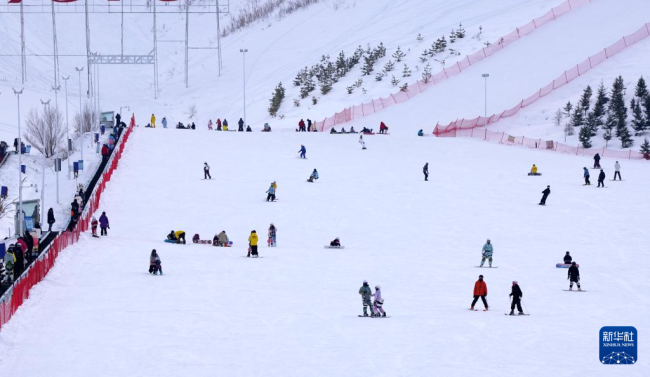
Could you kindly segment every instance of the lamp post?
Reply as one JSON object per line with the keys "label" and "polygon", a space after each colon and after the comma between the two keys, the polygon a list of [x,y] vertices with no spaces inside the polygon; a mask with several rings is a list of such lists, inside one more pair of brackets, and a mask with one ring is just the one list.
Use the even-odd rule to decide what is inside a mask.
{"label": "lamp post", "polygon": [[484,108],[484,127],[488,126],[487,125],[487,79],[489,76],[488,72],[481,75],[484,79],[485,86],[485,92],[484,97],[485,101]]}
{"label": "lamp post", "polygon": [[17,105],[18,127],[18,164],[19,178],[18,182],[19,186],[19,195],[18,210],[19,226],[18,233],[21,237],[24,234],[23,225],[24,217],[23,219],[22,200],[22,163],[21,159],[22,151],[21,128],[20,117],[20,96],[23,92],[24,88],[19,91],[15,90],[17,89],[12,88],[14,92],[17,97]]}
{"label": "lamp post", "polygon": [[[40,210],[41,214],[40,220],[41,228],[42,229],[43,220],[45,216],[44,207],[45,199],[44,201],[45,183],[45,163],[43,163],[42,167],[41,165],[42,171],[42,178],[41,197],[40,206],[41,212]],[[46,110],[49,105],[51,101],[51,100],[44,101],[41,99],[41,103],[44,107],[44,115],[46,112]]]}
{"label": "lamp post", "polygon": [[84,68],[82,66],[81,68],[75,67],[76,71],[78,72],[79,80],[79,102],[80,126],[81,139],[80,143],[81,155],[81,160],[83,160],[84,159],[83,154],[83,141],[84,121],[82,105],[81,90],[81,80],[80,75]]}
{"label": "lamp post", "polygon": [[246,90],[245,61],[245,55],[248,51],[248,49],[240,49],[241,54],[242,52],[243,60],[243,96],[244,118],[243,118],[245,127],[247,125],[246,116]]}

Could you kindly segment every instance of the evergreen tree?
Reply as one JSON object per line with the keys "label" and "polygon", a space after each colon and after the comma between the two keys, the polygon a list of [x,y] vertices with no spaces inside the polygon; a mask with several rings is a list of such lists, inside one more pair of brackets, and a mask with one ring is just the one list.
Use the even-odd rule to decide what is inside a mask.
{"label": "evergreen tree", "polygon": [[[616,136],[620,138],[624,134],[627,127],[626,123],[627,115],[627,109],[625,105],[624,94],[625,96],[625,88],[622,76],[618,76],[614,82],[611,93],[611,99],[609,103],[609,110],[612,114],[615,120]],[[627,131],[628,135],[629,131]]]}
{"label": "evergreen tree", "polygon": [[400,91],[405,92],[409,91],[408,90],[408,83],[404,83],[400,88]]}
{"label": "evergreen tree", "polygon": [[391,80],[391,84],[394,86],[397,86],[399,84],[400,80],[399,80],[393,75]]}
{"label": "evergreen tree", "polygon": [[376,72],[375,80],[378,81],[382,81],[383,77],[384,77],[384,73],[378,72],[377,74]]}
{"label": "evergreen tree", "polygon": [[649,158],[646,156],[650,156],[650,143],[647,138],[645,138],[640,150],[641,153],[644,154],[644,157]]}
{"label": "evergreen tree", "polygon": [[404,68],[402,74],[403,72],[403,77],[410,77],[412,72],[410,68],[406,65],[408,64],[404,64]]}
{"label": "evergreen tree", "polygon": [[584,115],[583,111],[580,107],[576,107],[571,118],[571,126],[575,128],[580,127],[582,127],[584,123]]}
{"label": "evergreen tree", "polygon": [[418,33],[418,36],[416,38],[418,42],[420,42],[424,39],[421,35],[421,33]]}
{"label": "evergreen tree", "polygon": [[270,116],[275,117],[280,107],[285,96],[285,90],[281,82],[280,82],[276,88],[270,101],[270,105],[268,111]]}
{"label": "evergreen tree", "polygon": [[621,140],[621,144],[622,148],[629,148],[633,146],[634,142],[634,141],[630,132],[627,126],[625,126],[618,131],[618,133],[617,137]]}
{"label": "evergreen tree", "polygon": [[355,86],[353,85],[346,87],[346,90],[348,94],[351,94],[354,90]]}
{"label": "evergreen tree", "polygon": [[563,109],[564,111],[564,116],[567,118],[571,117],[571,113],[572,113],[573,106],[569,100]]}
{"label": "evergreen tree", "polygon": [[321,81],[321,85],[320,90],[321,88],[321,93],[324,95],[328,94],[332,89],[333,83],[332,79],[328,77],[325,77],[323,81]]}
{"label": "evergreen tree", "polygon": [[423,63],[426,62],[429,56],[429,50],[427,49],[425,49],[421,55],[420,57],[420,61]]}
{"label": "evergreen tree", "polygon": [[586,114],[588,111],[590,107],[590,101],[592,94],[592,90],[590,86],[587,86],[583,92],[583,94],[579,102],[579,106],[581,107],[584,114]]}
{"label": "evergreen tree", "polygon": [[[579,137],[580,142],[581,142],[583,147],[586,148],[591,148],[592,144],[591,143],[591,132],[589,127],[585,125],[580,128]],[[576,111],[579,112],[581,111]]]}
{"label": "evergreen tree", "polygon": [[635,136],[640,136],[646,129],[646,119],[644,119],[640,104],[640,103],[632,98],[630,105],[633,114],[632,127],[635,132]]}
{"label": "evergreen tree", "polygon": [[383,69],[384,73],[392,71],[394,69],[395,65],[392,61],[393,60],[390,60],[385,64]]}
{"label": "evergreen tree", "polygon": [[641,101],[644,110],[646,123],[645,128],[646,130],[650,129],[650,94],[649,94]]}
{"label": "evergreen tree", "polygon": [[380,44],[374,49],[373,53],[375,57],[375,60],[378,59],[385,57],[386,53],[386,49],[382,42],[380,42]]}
{"label": "evergreen tree", "polygon": [[300,95],[303,99],[308,97],[310,92],[311,92],[316,89],[315,88],[315,84],[312,77],[309,77],[303,84],[301,88]]}
{"label": "evergreen tree", "polygon": [[554,119],[554,123],[556,126],[560,126],[563,118],[563,114],[562,109],[560,109],[558,108],[553,119]]}
{"label": "evergreen tree", "polygon": [[598,128],[602,125],[602,121],[598,118],[596,116],[594,111],[592,111],[587,113],[587,117],[585,121],[585,125],[589,128],[590,132],[590,134],[592,137],[597,135],[597,132]]}
{"label": "evergreen tree", "polygon": [[608,111],[606,120],[602,127],[604,131],[603,136],[603,138],[606,142],[606,148],[608,143],[612,138],[612,130],[615,126],[616,122],[614,117],[611,112]]}
{"label": "evergreen tree", "polygon": [[465,37],[466,33],[464,27],[463,29],[462,23],[460,23],[458,28],[456,31],[456,35],[455,33],[456,38],[461,39]]}
{"label": "evergreen tree", "polygon": [[456,31],[453,29],[452,28],[449,38],[449,42],[451,43],[455,43],[456,39]]}
{"label": "evergreen tree", "polygon": [[425,84],[428,83],[431,78],[432,74],[431,73],[431,67],[429,63],[428,62],[424,68],[422,75],[422,79]]}
{"label": "evergreen tree", "polygon": [[646,83],[643,77],[640,77],[640,78],[637,83],[637,85],[635,91],[635,95],[638,99],[642,99],[648,96],[649,94],[646,84]]}
{"label": "evergreen tree", "polygon": [[349,60],[348,58],[348,71],[351,70],[354,66],[360,62],[362,57],[363,57],[364,51],[361,47],[360,44],[353,54]]}
{"label": "evergreen tree", "polygon": [[341,51],[337,58],[335,65],[336,69],[336,75],[339,79],[343,77],[347,74],[348,70],[348,62],[345,56],[345,55],[344,51]]}
{"label": "evergreen tree", "polygon": [[309,71],[307,67],[306,67],[298,73],[293,82],[294,86],[301,86],[307,78],[309,75]]}
{"label": "evergreen tree", "polygon": [[596,135],[599,127],[600,127],[604,124],[603,117],[606,111],[606,106],[609,100],[602,80],[597,92],[595,104],[593,108],[593,121],[589,123],[591,128],[591,132],[592,136]]}
{"label": "evergreen tree", "polygon": [[364,76],[366,75],[370,75],[370,74],[374,69],[373,67],[374,63],[374,59],[370,56],[365,56],[364,59],[365,63],[361,70]]}
{"label": "evergreen tree", "polygon": [[434,53],[440,53],[444,52],[447,46],[446,38],[443,36],[437,40],[436,41],[433,47]]}
{"label": "evergreen tree", "polygon": [[402,49],[398,46],[397,50],[393,53],[392,57],[396,59],[397,62],[401,62],[405,55],[401,50]]}

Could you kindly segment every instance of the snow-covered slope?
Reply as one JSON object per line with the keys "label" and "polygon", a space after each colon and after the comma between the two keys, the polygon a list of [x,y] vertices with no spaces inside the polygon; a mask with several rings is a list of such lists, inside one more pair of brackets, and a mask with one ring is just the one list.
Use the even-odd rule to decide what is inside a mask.
{"label": "snow-covered slope", "polygon": [[[602,366],[598,358],[599,329],[606,325],[634,325],[640,334],[650,331],[645,294],[650,287],[642,261],[646,255],[648,202],[640,200],[650,182],[644,162],[623,162],[623,182],[607,182],[607,189],[581,186],[581,169],[590,159],[458,139],[414,138],[410,136],[367,137],[368,150],[362,151],[355,136],[286,133],[266,134],[208,133],[204,131],[154,130],[140,129],[135,132],[101,202],[112,223],[108,238],[83,240],[60,256],[57,265],[0,333],[0,357],[6,374],[18,376],[213,375],[351,376],[510,375],[533,376],[641,376],[650,374],[642,348],[638,365],[621,367]],[[356,318],[362,308],[357,291],[363,279],[382,287],[389,320]],[[220,250],[208,245],[172,245],[161,242],[172,228],[207,238],[226,229],[235,247]],[[247,236],[255,228],[263,241],[270,222],[278,227],[278,248],[260,247],[261,260],[245,259]],[[583,293],[567,293],[566,270],[554,268],[568,249],[581,267]],[[479,274],[485,275],[492,311],[469,312],[473,286]],[[518,280],[524,293],[523,305],[531,317],[513,318],[502,315],[509,310],[508,296],[512,280]],[[487,237],[494,243],[496,269],[478,269],[481,248]],[[155,247],[161,255],[164,277],[147,275],[149,252]],[[272,180],[278,181],[278,203],[265,203],[264,192]],[[339,236],[346,250],[327,250],[321,245]],[[536,205],[547,183],[553,188],[546,207]],[[212,164],[212,181],[201,180],[204,161]],[[318,168],[321,178],[314,184],[304,182],[313,168]],[[525,176],[532,162],[540,167],[543,177]],[[424,183],[420,168],[429,161],[431,180]],[[298,145],[306,144],[308,161],[297,159]]]}

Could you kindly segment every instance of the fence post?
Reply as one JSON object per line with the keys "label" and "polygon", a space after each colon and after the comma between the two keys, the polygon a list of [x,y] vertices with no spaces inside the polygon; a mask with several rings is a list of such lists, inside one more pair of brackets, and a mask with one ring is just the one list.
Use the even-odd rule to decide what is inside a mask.
{"label": "fence post", "polygon": [[555,13],[554,14],[554,9],[552,8],[551,10],[555,21],[557,19]]}
{"label": "fence post", "polygon": [[487,140],[487,127],[485,130],[484,140]]}
{"label": "fence post", "polygon": [[505,132],[502,132],[502,136],[500,142],[501,144],[503,140],[504,135],[505,137]]}
{"label": "fence post", "polygon": [[629,155],[628,159],[631,159],[631,155],[632,151],[630,148]]}

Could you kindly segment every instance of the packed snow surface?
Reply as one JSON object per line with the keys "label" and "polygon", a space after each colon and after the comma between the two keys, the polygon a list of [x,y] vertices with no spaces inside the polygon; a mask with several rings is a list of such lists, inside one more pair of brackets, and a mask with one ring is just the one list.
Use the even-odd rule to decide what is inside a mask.
{"label": "packed snow surface", "polygon": [[[649,332],[647,293],[650,288],[645,263],[649,227],[647,189],[650,182],[645,161],[621,161],[623,182],[611,182],[614,161],[604,161],[607,188],[582,186],[582,166],[592,166],[592,159],[467,140],[406,136],[365,136],[368,150],[361,150],[357,135],[278,133],[236,133],[138,128],[129,141],[119,167],[102,198],[100,211],[106,211],[112,225],[107,238],[95,239],[83,234],[81,242],[62,253],[56,265],[0,334],[0,357],[4,374],[14,376],[361,376],[507,376],[641,376],[650,374],[643,345],[637,365],[621,367],[600,365],[598,353],[599,328],[609,325],[632,325],[642,334]],[[382,287],[388,319],[357,318],[363,309],[357,292],[363,280]],[[235,243],[233,248],[163,243],[171,229],[200,234],[205,240],[224,229]],[[567,270],[554,268],[568,249],[579,264],[584,293],[568,292]],[[491,311],[468,311],[477,275],[484,274]],[[508,317],[510,286],[515,279],[522,288],[524,309],[530,317]],[[494,243],[494,269],[477,269],[486,238]],[[260,235],[260,259],[246,259],[247,237],[254,228]],[[155,248],[161,256],[164,276],[147,274],[150,251]],[[278,248],[265,247],[266,232],[271,221],[278,227]],[[277,203],[265,203],[265,191],[274,179],[278,183]],[[346,250],[324,249],[322,245],[339,236]],[[552,191],[545,207],[536,205],[548,184]],[[211,165],[213,180],[202,180],[204,161]],[[539,167],[542,177],[526,176],[533,162]],[[314,184],[305,181],[315,167],[321,176]],[[429,161],[430,182],[423,182],[422,166]],[[307,147],[307,161],[297,157],[301,143]]]}

